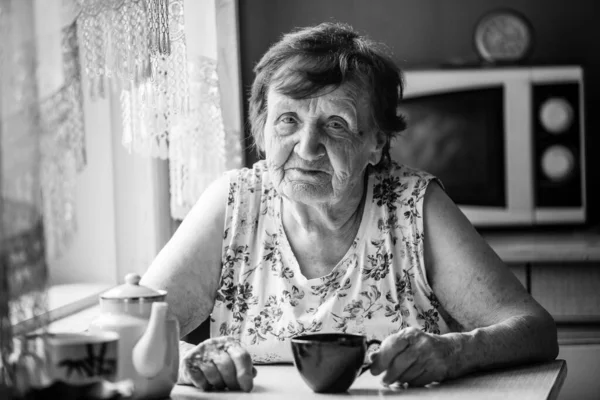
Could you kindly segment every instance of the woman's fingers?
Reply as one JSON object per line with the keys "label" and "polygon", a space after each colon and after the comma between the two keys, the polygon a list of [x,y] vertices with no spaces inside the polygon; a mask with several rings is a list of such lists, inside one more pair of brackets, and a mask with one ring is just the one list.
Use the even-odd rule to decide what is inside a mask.
{"label": "woman's fingers", "polygon": [[378,375],[387,369],[390,364],[395,358],[399,354],[407,348],[409,344],[408,337],[407,339],[401,330],[399,333],[387,337],[382,343],[378,351],[374,352],[371,357],[372,363],[370,370],[373,375]]}
{"label": "woman's fingers", "polygon": [[252,391],[253,386],[253,379],[256,375],[256,369],[253,367],[251,358],[248,352],[239,344],[234,344],[227,348],[227,352],[231,358],[232,361],[235,366],[236,378],[240,389],[246,392]]}
{"label": "woman's fingers", "polygon": [[406,328],[384,340],[380,350],[373,359],[372,374],[377,375],[385,370],[382,380],[384,384],[391,384],[395,382],[422,386],[429,383],[442,381],[447,377],[451,362],[452,344],[450,340],[444,336],[429,334],[414,328]]}
{"label": "woman's fingers", "polygon": [[411,379],[411,381],[407,382],[412,386],[424,386],[429,384],[433,382],[427,369],[425,368],[424,368],[421,374]]}
{"label": "woman's fingers", "polygon": [[190,374],[190,380],[194,387],[200,388],[206,391],[210,389],[212,387],[204,377],[205,376],[201,373],[199,374],[195,374],[195,376]]}
{"label": "woman's fingers", "polygon": [[236,368],[233,362],[231,356],[227,352],[223,351],[215,355],[212,360],[217,369],[217,371],[222,379],[226,387],[230,390],[239,390],[240,388],[236,374]]}
{"label": "woman's fingers", "polygon": [[197,387],[207,390],[213,389],[218,390],[239,390],[250,391],[253,387],[253,379],[256,375],[256,370],[253,366],[250,355],[237,340],[229,337],[222,337],[207,340],[185,355],[182,361],[182,367],[178,384],[192,384]]}
{"label": "woman's fingers", "polygon": [[208,390],[210,387],[210,385],[199,366],[192,357],[188,357],[183,360],[185,367],[180,373],[182,376],[179,377],[178,383],[181,384],[193,385],[204,390]]}
{"label": "woman's fingers", "polygon": [[411,376],[418,372],[420,374],[421,371],[415,371],[415,366],[419,365],[418,361],[419,355],[415,350],[415,348],[407,347],[402,353],[397,355],[389,365],[382,379],[384,384],[389,385],[395,382],[407,382],[401,378],[406,375]]}

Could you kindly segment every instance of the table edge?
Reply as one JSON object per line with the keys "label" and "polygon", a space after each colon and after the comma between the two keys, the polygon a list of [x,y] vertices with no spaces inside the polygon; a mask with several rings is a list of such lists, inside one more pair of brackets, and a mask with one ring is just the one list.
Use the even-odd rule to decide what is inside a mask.
{"label": "table edge", "polygon": [[548,400],[557,400],[561,390],[568,373],[568,367],[566,361],[562,359],[555,360],[561,362],[561,366],[558,372],[558,374],[552,387],[547,397]]}

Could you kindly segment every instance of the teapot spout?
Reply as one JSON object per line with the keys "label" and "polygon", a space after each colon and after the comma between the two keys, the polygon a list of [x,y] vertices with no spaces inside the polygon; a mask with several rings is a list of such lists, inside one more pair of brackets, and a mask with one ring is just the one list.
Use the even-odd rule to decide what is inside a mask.
{"label": "teapot spout", "polygon": [[139,374],[147,378],[152,378],[159,374],[163,368],[167,350],[167,325],[166,321],[168,306],[166,302],[154,302],[152,306],[149,322],[146,330],[133,349],[132,356],[133,365]]}

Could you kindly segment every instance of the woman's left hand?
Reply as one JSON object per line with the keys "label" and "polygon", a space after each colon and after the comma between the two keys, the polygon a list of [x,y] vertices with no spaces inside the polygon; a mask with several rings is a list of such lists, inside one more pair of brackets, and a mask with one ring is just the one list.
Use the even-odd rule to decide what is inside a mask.
{"label": "woman's left hand", "polygon": [[412,386],[422,386],[434,382],[440,382],[448,378],[452,363],[451,359],[455,353],[453,340],[448,337],[426,333],[413,327],[403,329],[397,333],[389,336],[382,343],[380,349],[371,356],[372,364],[370,369],[373,375],[378,375],[385,371],[382,381],[387,385],[395,383],[407,383]]}

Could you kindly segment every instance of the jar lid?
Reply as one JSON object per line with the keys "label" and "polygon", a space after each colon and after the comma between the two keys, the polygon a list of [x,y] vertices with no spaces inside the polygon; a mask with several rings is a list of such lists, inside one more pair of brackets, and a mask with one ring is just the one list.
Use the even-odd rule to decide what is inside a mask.
{"label": "jar lid", "polygon": [[164,296],[164,291],[163,293],[139,284],[141,278],[139,274],[132,273],[125,275],[125,284],[120,285],[109,290],[100,296],[103,299],[127,299],[150,298]]}

